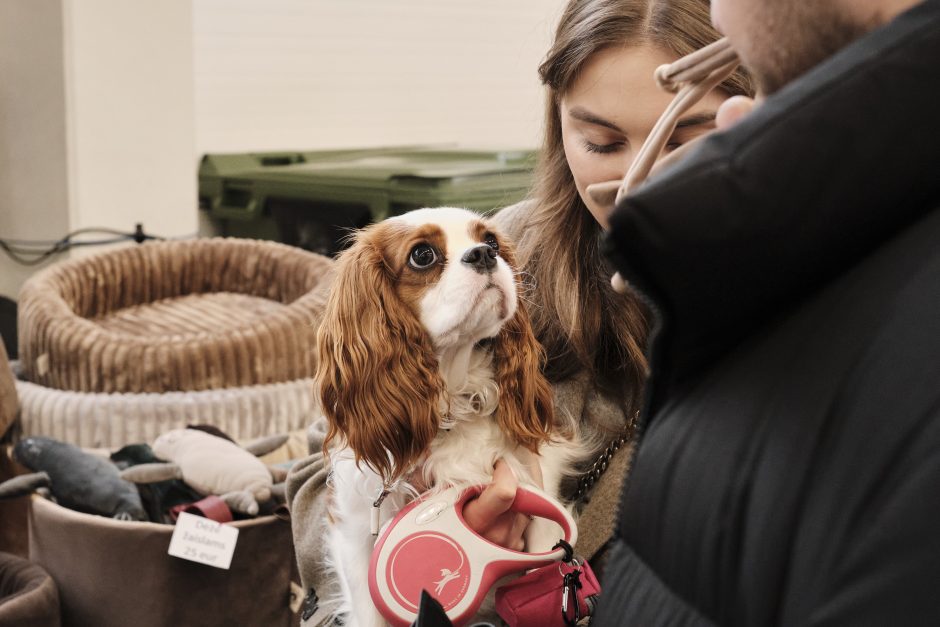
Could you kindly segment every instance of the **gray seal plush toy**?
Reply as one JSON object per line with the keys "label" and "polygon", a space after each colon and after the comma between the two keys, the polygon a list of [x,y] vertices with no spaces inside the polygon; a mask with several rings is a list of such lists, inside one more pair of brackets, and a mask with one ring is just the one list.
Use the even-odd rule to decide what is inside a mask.
{"label": "gray seal plush toy", "polygon": [[15,460],[36,473],[14,478],[0,485],[0,498],[8,498],[28,493],[46,486],[59,504],[78,511],[111,517],[116,519],[144,521],[148,519],[136,486],[132,483],[121,478],[118,468],[108,460],[85,452],[73,445],[46,437],[30,437],[18,442],[13,451]]}

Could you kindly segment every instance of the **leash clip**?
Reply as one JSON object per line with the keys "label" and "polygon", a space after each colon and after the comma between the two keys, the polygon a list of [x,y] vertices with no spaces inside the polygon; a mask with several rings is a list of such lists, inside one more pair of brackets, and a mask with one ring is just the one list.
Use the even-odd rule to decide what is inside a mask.
{"label": "leash clip", "polygon": [[[583,585],[580,580],[580,569],[576,569],[564,575],[563,580],[562,609],[562,617],[566,625],[573,627],[582,619],[580,604],[577,597],[577,592]],[[569,618],[568,606],[569,601],[573,596],[574,602],[574,619]]]}
{"label": "leash clip", "polygon": [[370,528],[372,536],[377,536],[379,529],[381,506],[383,502],[390,492],[390,487],[387,483],[372,504],[371,513]]}

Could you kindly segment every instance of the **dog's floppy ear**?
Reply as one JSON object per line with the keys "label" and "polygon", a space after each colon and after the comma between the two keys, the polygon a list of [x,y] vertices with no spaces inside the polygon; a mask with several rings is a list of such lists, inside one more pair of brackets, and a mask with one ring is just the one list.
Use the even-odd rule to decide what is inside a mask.
{"label": "dog's floppy ear", "polygon": [[388,481],[398,478],[415,464],[430,444],[439,427],[440,403],[444,387],[429,337],[417,317],[400,299],[395,289],[393,272],[383,256],[382,227],[379,223],[361,232],[355,244],[340,256],[338,271],[318,334],[317,346],[318,356],[316,378],[323,409],[329,420],[329,428],[324,446],[325,450],[337,436],[342,436],[355,455],[357,463],[362,461]]}
{"label": "dog's floppy ear", "polygon": [[[541,444],[549,440],[554,418],[553,390],[542,372],[544,350],[536,339],[524,303],[520,297],[515,315],[504,324],[494,344],[494,357],[496,373],[496,381],[500,391],[496,418],[503,432],[512,434],[517,444],[533,451]],[[515,272],[517,292],[521,293],[523,286],[520,280],[514,252],[510,243],[500,237],[500,254]]]}

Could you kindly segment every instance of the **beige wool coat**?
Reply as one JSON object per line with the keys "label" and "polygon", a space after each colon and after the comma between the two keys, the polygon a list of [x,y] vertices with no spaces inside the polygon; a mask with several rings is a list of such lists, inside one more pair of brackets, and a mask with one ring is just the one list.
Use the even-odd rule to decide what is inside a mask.
{"label": "beige wool coat", "polygon": [[[312,600],[315,593],[316,602],[308,605],[317,609],[302,622],[303,627],[313,627],[328,624],[338,595],[338,584],[330,572],[326,561],[327,549],[326,543],[328,518],[326,485],[329,469],[321,450],[327,427],[325,418],[320,418],[308,430],[311,454],[293,467],[287,479],[287,497],[291,512],[293,533],[298,564],[304,590]],[[612,533],[618,510],[620,490],[632,451],[630,446],[624,446],[615,453],[608,469],[584,500],[576,506],[579,534],[576,553],[590,558],[602,548]],[[624,407],[599,393],[584,372],[553,386],[555,411],[575,418],[589,429],[602,426],[614,431],[627,424],[628,416]],[[526,202],[499,211],[493,218],[502,233],[517,241],[524,236]],[[569,493],[562,496],[573,497],[574,482],[570,482]],[[605,443],[600,446],[598,453],[604,449]]]}

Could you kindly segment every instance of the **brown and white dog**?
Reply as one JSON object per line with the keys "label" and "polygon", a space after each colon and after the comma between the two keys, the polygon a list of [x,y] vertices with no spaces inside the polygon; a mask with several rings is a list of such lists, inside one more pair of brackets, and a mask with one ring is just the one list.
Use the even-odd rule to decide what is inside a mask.
{"label": "brown and white dog", "polygon": [[[522,483],[537,485],[557,497],[559,482],[581,455],[573,428],[558,429],[554,420],[552,390],[540,370],[542,353],[520,298],[511,245],[480,215],[461,208],[415,210],[363,229],[339,259],[338,273],[319,332],[317,384],[329,427],[326,448],[332,464],[329,553],[343,590],[337,613],[346,615],[346,625],[384,625],[370,599],[367,577],[374,538],[370,524],[373,502],[385,489],[390,492],[381,505],[381,524],[393,517],[417,493],[426,489],[490,483],[496,460],[505,459]],[[560,538],[560,529],[547,520],[535,519],[526,530],[526,551],[547,551]]]}

